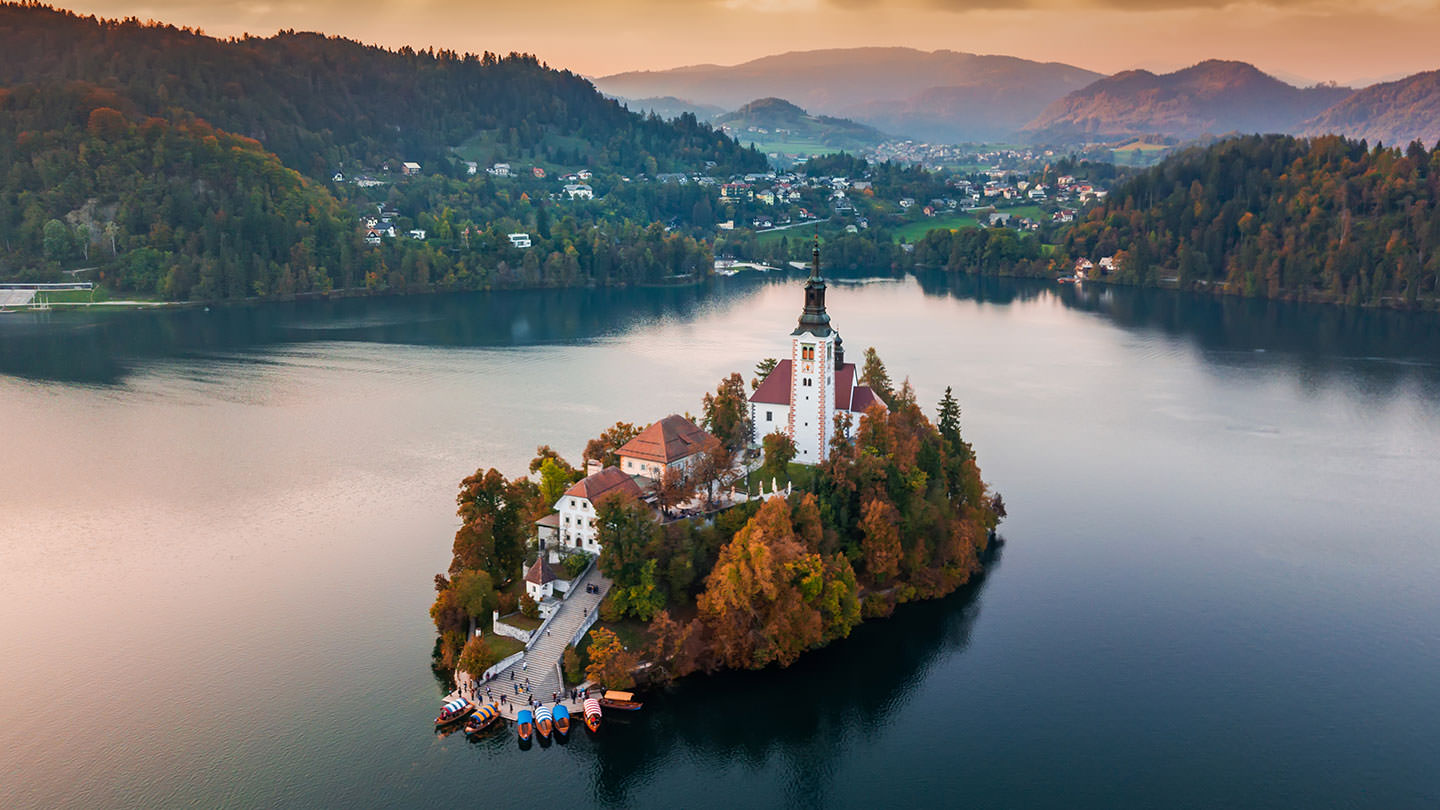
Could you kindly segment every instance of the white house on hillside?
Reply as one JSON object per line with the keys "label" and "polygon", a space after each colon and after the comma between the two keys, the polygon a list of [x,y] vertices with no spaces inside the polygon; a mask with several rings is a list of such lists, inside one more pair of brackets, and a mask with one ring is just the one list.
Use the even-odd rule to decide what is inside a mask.
{"label": "white house on hillside", "polygon": [[[558,544],[561,549],[580,550],[597,555],[601,552],[601,546],[596,540],[595,518],[597,505],[602,497],[614,495],[641,497],[641,489],[633,478],[612,465],[590,475],[570,487],[554,505],[558,515]],[[543,531],[543,518],[540,523]]]}
{"label": "white house on hillside", "polygon": [[672,414],[650,425],[617,451],[620,459],[620,468],[626,475],[637,475],[658,481],[667,467],[684,473],[688,471],[712,436],[684,416]]}

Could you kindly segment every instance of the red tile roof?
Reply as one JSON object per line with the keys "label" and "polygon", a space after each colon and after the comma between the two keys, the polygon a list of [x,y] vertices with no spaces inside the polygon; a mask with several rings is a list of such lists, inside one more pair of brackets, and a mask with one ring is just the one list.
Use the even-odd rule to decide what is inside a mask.
{"label": "red tile roof", "polygon": [[602,496],[614,492],[625,492],[640,498],[641,490],[630,476],[621,471],[618,467],[610,466],[583,479],[566,490],[565,496],[585,498],[594,503]]}
{"label": "red tile roof", "polygon": [[851,411],[862,413],[873,404],[883,404],[878,396],[867,386],[859,386],[854,388],[851,406]]}
{"label": "red tile roof", "polygon": [[708,433],[683,416],[672,414],[650,425],[616,452],[621,457],[629,457],[666,464],[670,464],[695,454],[712,438]]}
{"label": "red tile roof", "polygon": [[525,576],[525,581],[539,585],[542,585],[557,579],[557,577],[546,561],[543,552],[537,559],[527,572]]}
{"label": "red tile roof", "polygon": [[835,409],[840,410],[850,410],[855,372],[855,365],[851,363],[843,363],[836,369],[835,380]]}
{"label": "red tile roof", "polygon": [[750,398],[750,402],[788,406],[790,402],[790,394],[792,361],[788,358],[779,362],[774,370],[769,374]]}

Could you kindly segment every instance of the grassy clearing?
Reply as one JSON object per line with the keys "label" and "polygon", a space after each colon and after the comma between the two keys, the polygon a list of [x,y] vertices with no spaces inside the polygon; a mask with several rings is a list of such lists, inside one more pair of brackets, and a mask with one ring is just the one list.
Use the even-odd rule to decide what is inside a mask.
{"label": "grassy clearing", "polygon": [[533,631],[539,628],[542,624],[541,620],[528,617],[518,612],[501,617],[501,621],[506,624],[521,630],[528,631]]}
{"label": "grassy clearing", "polygon": [[930,231],[939,229],[954,230],[967,227],[977,227],[979,223],[972,214],[952,213],[931,218],[927,217],[901,226],[894,231],[894,237],[896,242],[917,242]]}
{"label": "grassy clearing", "polygon": [[484,637],[485,643],[496,657],[497,662],[524,649],[524,644],[518,640],[510,637],[491,633]]}

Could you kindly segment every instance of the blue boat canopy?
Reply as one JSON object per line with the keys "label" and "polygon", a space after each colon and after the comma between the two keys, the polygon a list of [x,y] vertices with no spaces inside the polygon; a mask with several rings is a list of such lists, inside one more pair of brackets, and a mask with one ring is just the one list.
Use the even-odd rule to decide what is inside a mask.
{"label": "blue boat canopy", "polygon": [[532,712],[528,709],[521,709],[517,715],[517,722],[522,723],[533,722],[533,717]]}
{"label": "blue boat canopy", "polygon": [[567,708],[563,705],[558,704],[554,707],[553,714],[556,719],[563,718],[569,718],[569,713]]}

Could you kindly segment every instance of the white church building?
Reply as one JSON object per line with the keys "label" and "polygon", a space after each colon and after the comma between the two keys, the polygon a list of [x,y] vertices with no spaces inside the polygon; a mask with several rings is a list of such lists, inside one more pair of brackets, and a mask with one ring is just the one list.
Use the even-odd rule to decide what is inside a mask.
{"label": "white church building", "polygon": [[757,439],[777,431],[787,434],[796,446],[796,462],[813,465],[824,461],[827,456],[836,414],[852,413],[851,435],[865,409],[882,401],[868,386],[856,384],[859,371],[853,363],[845,363],[841,336],[831,325],[825,306],[826,283],[820,274],[819,244],[813,250],[811,273],[805,284],[804,308],[796,329],[790,334],[790,358],[781,360],[750,398],[752,419]]}

